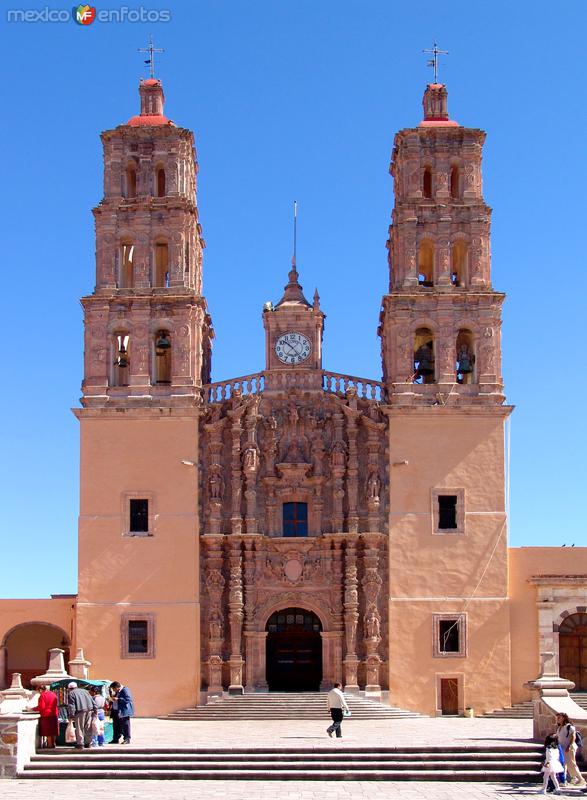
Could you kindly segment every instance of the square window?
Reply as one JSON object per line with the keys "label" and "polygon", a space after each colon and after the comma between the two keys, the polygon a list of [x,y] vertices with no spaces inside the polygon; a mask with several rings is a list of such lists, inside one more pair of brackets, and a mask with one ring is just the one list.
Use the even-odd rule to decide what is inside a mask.
{"label": "square window", "polygon": [[433,655],[436,657],[466,657],[466,614],[433,614]]}
{"label": "square window", "polygon": [[128,652],[134,654],[144,654],[148,652],[148,622],[145,620],[129,620],[128,625]]}
{"label": "square window", "polygon": [[308,536],[308,504],[299,502],[283,503],[283,537],[304,537]]}
{"label": "square window", "polygon": [[457,529],[457,495],[438,495],[438,529]]}
{"label": "square window", "polygon": [[154,615],[148,614],[124,614],[121,618],[121,658],[155,658],[154,638],[155,634]]}
{"label": "square window", "polygon": [[465,532],[465,491],[461,488],[434,488],[432,492],[431,502],[432,506],[433,533],[438,534],[460,534]]}
{"label": "square window", "polygon": [[130,519],[129,532],[134,533],[147,533],[149,529],[149,504],[147,499],[130,499]]}

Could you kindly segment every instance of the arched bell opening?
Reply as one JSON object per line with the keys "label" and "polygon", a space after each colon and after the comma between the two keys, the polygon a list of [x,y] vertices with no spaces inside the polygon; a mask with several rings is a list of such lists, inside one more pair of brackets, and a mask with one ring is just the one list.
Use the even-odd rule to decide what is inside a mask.
{"label": "arched bell opening", "polygon": [[457,240],[452,247],[451,252],[451,283],[456,287],[462,287],[466,286],[466,276],[467,254],[468,250],[466,242],[461,240]]}
{"label": "arched bell opening", "polygon": [[266,643],[266,680],[270,691],[319,691],[323,673],[322,654],[322,624],[319,617],[313,612],[298,606],[275,611],[269,618],[266,625],[267,636]]}
{"label": "arched bell opening", "polygon": [[155,192],[157,197],[166,197],[166,176],[164,167],[158,166],[155,171]]}
{"label": "arched bell opening", "polygon": [[167,330],[161,329],[156,334],[154,341],[154,383],[158,385],[167,385],[171,383],[171,365],[172,347],[170,335]]}
{"label": "arched bell opening", "polygon": [[424,168],[422,179],[422,194],[424,198],[428,199],[432,198],[432,169],[428,166]]}
{"label": "arched bell opening", "polygon": [[413,382],[417,384],[428,384],[435,383],[435,370],[434,337],[432,331],[428,328],[422,328],[416,329],[414,343]]}
{"label": "arched bell opening", "polygon": [[425,240],[420,243],[418,251],[418,282],[420,286],[432,288],[434,284],[434,245],[429,240]]}
{"label": "arched bell opening", "polygon": [[575,691],[587,691],[587,613],[579,612],[566,617],[559,626],[559,673],[561,678],[575,682]]}
{"label": "arched bell opening", "polygon": [[461,195],[460,182],[460,172],[459,167],[455,165],[451,168],[450,179],[450,194],[452,199],[460,199]]}
{"label": "arched bell opening", "polygon": [[126,169],[125,178],[125,197],[131,199],[136,198],[137,194],[137,173],[135,163],[129,163]]}
{"label": "arched bell opening", "polygon": [[167,241],[163,240],[155,241],[154,254],[154,265],[153,286],[160,288],[169,288],[170,283],[169,262],[169,247]]}
{"label": "arched bell opening", "polygon": [[135,247],[131,241],[121,242],[119,254],[119,273],[118,288],[132,288],[134,285],[134,261]]}
{"label": "arched bell opening", "polygon": [[130,360],[130,336],[127,330],[119,330],[114,333],[112,339],[112,361],[111,386],[129,386]]}
{"label": "arched bell opening", "polygon": [[469,330],[461,329],[458,333],[456,343],[456,362],[455,367],[457,384],[469,384],[474,383],[474,367],[475,363],[474,342],[473,334]]}

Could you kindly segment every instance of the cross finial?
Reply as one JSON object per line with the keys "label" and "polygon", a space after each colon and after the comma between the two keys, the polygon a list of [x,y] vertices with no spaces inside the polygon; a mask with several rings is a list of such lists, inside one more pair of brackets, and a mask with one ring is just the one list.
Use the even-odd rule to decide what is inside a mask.
{"label": "cross finial", "polygon": [[149,58],[143,63],[149,64],[150,78],[153,79],[155,70],[155,62],[154,53],[163,53],[165,49],[159,48],[154,48],[153,37],[154,36],[150,35],[149,40],[149,44],[148,48],[139,48],[137,52],[145,53],[149,53]]}
{"label": "cross finial", "polygon": [[445,51],[438,49],[436,41],[434,41],[433,49],[425,49],[421,52],[432,54],[432,58],[428,60],[427,65],[433,68],[434,74],[434,83],[438,83],[438,55],[449,55],[448,51]]}

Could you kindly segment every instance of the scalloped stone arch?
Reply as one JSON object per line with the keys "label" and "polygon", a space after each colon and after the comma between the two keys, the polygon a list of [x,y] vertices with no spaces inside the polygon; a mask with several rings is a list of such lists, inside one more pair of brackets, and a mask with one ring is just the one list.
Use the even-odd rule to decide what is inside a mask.
{"label": "scalloped stone arch", "polygon": [[558,633],[560,632],[560,627],[561,625],[567,617],[577,614],[583,614],[587,613],[587,606],[578,606],[571,609],[567,609],[560,613],[553,623],[553,632]]}
{"label": "scalloped stone arch", "polygon": [[292,591],[288,591],[272,597],[260,608],[257,615],[257,631],[261,632],[265,631],[267,623],[271,615],[280,610],[291,607],[298,607],[312,612],[318,617],[322,625],[322,632],[333,631],[333,623],[332,618],[329,612],[325,612],[324,608],[318,603],[314,602],[312,598],[302,592]]}

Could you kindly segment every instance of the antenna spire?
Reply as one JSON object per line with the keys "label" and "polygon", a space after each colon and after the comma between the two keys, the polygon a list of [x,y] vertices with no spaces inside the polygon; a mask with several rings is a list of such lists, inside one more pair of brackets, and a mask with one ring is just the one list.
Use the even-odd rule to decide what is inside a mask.
{"label": "antenna spire", "polygon": [[439,49],[436,42],[435,40],[432,49],[425,49],[421,52],[432,54],[432,58],[427,61],[427,66],[432,67],[434,72],[434,83],[438,83],[438,65],[439,67],[438,56],[441,55],[449,55],[448,51],[444,51]]}
{"label": "antenna spire", "polygon": [[294,200],[293,209],[294,209],[293,228],[293,248],[292,265],[293,269],[297,271],[296,265],[297,263],[297,202],[298,201]]}
{"label": "antenna spire", "polygon": [[149,40],[149,46],[146,48],[139,48],[137,52],[145,53],[149,53],[149,58],[143,62],[149,65],[150,78],[153,79],[155,75],[155,53],[161,53],[165,52],[164,49],[154,47],[153,37],[154,36],[150,35]]}

